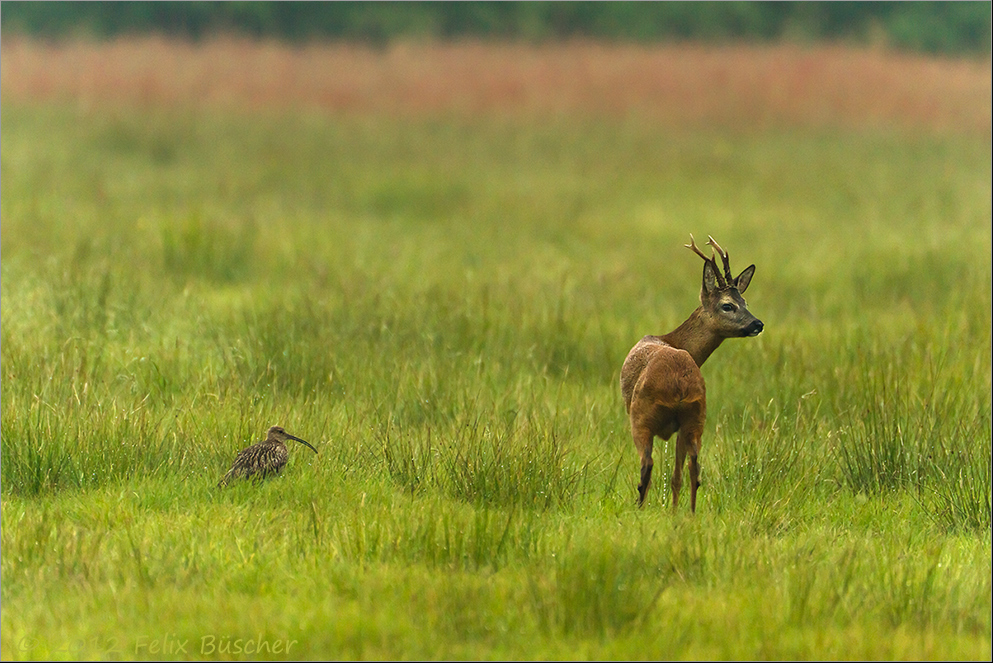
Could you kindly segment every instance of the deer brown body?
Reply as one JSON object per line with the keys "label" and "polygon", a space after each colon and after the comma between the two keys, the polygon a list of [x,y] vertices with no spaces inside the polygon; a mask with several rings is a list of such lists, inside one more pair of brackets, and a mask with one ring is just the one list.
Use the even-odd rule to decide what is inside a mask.
{"label": "deer brown body", "polygon": [[677,432],[675,466],[671,481],[673,509],[677,508],[682,479],[682,470],[688,455],[691,493],[691,511],[695,511],[700,472],[699,455],[706,414],[706,388],[700,366],[726,338],[756,336],[763,330],[763,323],[749,312],[742,296],[754,273],[755,265],[748,266],[735,278],[731,277],[728,255],[711,237],[707,243],[721,255],[725,272],[721,275],[714,255],[708,258],[696,246],[691,234],[691,244],[685,245],[705,260],[700,298],[702,304],[675,330],[662,336],[644,336],[630,351],[622,367],[620,383],[626,409],[629,415],[633,440],[641,458],[641,471],[638,504],[643,505],[650,484],[653,465],[652,455],[654,438],[668,439]]}

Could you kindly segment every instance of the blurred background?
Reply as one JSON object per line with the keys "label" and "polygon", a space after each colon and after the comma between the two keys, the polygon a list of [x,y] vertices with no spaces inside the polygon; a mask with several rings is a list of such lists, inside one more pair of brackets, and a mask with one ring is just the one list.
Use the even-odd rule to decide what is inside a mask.
{"label": "blurred background", "polygon": [[152,32],[198,39],[218,32],[299,41],[316,39],[357,40],[382,43],[396,38],[549,40],[581,38],[649,42],[676,40],[726,41],[731,40],[764,41],[787,39],[795,41],[829,40],[863,44],[876,44],[931,53],[989,55],[991,38],[990,2],[368,2],[11,2],[3,2],[2,17],[4,36],[14,33],[52,37],[79,36],[107,37]]}

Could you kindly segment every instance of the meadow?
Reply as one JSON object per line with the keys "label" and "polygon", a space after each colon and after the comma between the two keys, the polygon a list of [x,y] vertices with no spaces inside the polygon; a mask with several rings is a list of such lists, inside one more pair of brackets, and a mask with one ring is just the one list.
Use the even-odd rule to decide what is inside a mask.
{"label": "meadow", "polygon": [[[194,45],[155,39],[54,43],[3,40],[0,279],[0,654],[5,660],[134,659],[989,659],[991,655],[991,217],[990,63],[831,47],[402,44],[373,48],[217,40]],[[628,349],[645,334],[669,332],[698,305],[702,261],[683,247],[690,235],[715,237],[729,252],[733,271],[757,264],[746,299],[766,328],[758,338],[728,340],[703,367],[709,399],[697,512],[671,511],[667,486],[675,442],[656,442],[654,484],[643,509],[636,508],[638,464],[617,382]],[[296,444],[279,479],[215,489],[237,452],[277,423],[316,446],[319,456]]]}

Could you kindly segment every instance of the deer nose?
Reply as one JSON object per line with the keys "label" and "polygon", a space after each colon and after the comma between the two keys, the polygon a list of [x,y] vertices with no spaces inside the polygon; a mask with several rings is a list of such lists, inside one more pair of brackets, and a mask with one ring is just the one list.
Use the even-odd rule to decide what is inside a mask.
{"label": "deer nose", "polygon": [[747,327],[746,332],[747,336],[756,336],[762,332],[764,325],[760,320],[756,319]]}

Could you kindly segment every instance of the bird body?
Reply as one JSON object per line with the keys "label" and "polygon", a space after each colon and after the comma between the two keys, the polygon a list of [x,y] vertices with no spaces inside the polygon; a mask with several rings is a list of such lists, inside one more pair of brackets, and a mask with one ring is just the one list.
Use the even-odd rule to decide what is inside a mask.
{"label": "bird body", "polygon": [[268,430],[266,439],[255,443],[239,452],[231,468],[219,482],[218,487],[224,487],[231,479],[249,479],[260,480],[279,473],[288,461],[288,451],[285,441],[289,439],[297,441],[310,448],[316,454],[317,450],[306,441],[288,433],[281,426],[273,426]]}

